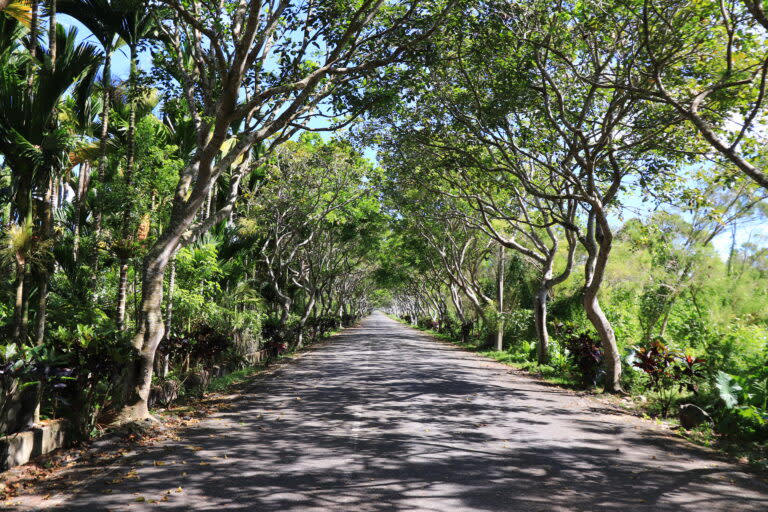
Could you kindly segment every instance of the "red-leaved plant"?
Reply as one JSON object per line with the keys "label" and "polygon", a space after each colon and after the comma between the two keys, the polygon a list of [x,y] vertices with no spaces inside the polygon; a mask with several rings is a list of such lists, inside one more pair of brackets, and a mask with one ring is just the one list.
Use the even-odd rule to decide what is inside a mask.
{"label": "red-leaved plant", "polygon": [[640,347],[634,347],[636,360],[633,365],[639,368],[647,374],[649,378],[646,388],[657,393],[660,399],[662,410],[662,417],[667,415],[676,391],[686,389],[694,393],[698,392],[698,382],[703,376],[703,368],[704,360],[680,352],[670,348],[661,337],[656,337],[648,346]]}

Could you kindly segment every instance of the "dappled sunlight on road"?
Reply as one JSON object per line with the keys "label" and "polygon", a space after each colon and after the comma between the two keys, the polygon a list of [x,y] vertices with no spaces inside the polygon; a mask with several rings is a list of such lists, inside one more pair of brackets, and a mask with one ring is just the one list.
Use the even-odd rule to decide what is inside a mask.
{"label": "dappled sunlight on road", "polygon": [[[184,440],[156,446],[128,465],[92,483],[56,510],[159,510],[338,511],[599,510],[633,510],[768,511],[768,489],[755,477],[716,459],[709,452],[665,437],[641,420],[605,409],[588,397],[549,387],[512,373],[506,367],[434,341],[377,313],[267,378],[230,409],[223,410],[189,431]],[[135,469],[136,475],[111,486],[107,481]]]}

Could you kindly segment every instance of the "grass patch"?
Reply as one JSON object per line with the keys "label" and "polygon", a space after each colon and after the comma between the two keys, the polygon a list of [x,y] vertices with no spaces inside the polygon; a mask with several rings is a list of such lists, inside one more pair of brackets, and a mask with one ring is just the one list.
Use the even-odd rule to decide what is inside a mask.
{"label": "grass patch", "polygon": [[247,367],[219,377],[213,378],[208,387],[208,391],[213,392],[225,392],[244,383],[260,373],[266,366],[262,364]]}

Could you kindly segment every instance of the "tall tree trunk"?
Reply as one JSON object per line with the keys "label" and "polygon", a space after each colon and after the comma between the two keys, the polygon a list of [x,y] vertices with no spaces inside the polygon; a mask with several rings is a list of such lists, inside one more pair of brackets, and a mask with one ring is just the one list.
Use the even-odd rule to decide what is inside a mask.
{"label": "tall tree trunk", "polygon": [[614,330],[601,308],[598,300],[596,294],[589,291],[585,291],[583,302],[587,316],[590,321],[597,331],[601,340],[604,363],[606,372],[605,385],[605,392],[618,393],[623,392],[620,382],[621,372],[621,360],[618,352]]}
{"label": "tall tree trunk", "polygon": [[321,291],[319,295],[320,309],[320,316],[322,317],[326,316],[326,310],[327,306],[326,297],[325,293]]}
{"label": "tall tree trunk", "polygon": [[132,343],[134,351],[134,360],[129,370],[126,403],[120,413],[119,420],[123,421],[150,417],[148,409],[148,400],[152,377],[155,352],[165,332],[161,311],[164,280],[164,270],[168,263],[167,256],[159,255],[155,256],[150,253],[145,261],[142,284],[142,309],[139,321],[139,327]]}
{"label": "tall tree trunk", "polygon": [[[35,342],[38,345],[42,345],[45,335],[47,308],[47,303],[50,273],[52,265],[48,260],[47,254],[44,258],[46,261],[38,276],[38,306],[36,319]],[[41,239],[46,240],[52,239],[53,235],[53,214],[52,199],[54,192],[54,180],[52,175],[49,179],[48,187],[44,198],[43,205],[41,233]]]}
{"label": "tall tree trunk", "polygon": [[23,316],[25,279],[27,271],[27,266],[25,262],[21,261],[17,263],[17,270],[15,290],[14,318],[12,339],[13,338],[14,342],[19,343],[23,341],[21,338],[22,330],[22,320]]}
{"label": "tall tree trunk", "polygon": [[[44,344],[47,315],[47,302],[49,290],[49,279],[53,269],[53,263],[47,255],[42,255],[44,262],[38,272],[38,304],[35,322],[35,345],[40,346]],[[40,240],[52,240],[54,235],[53,224],[53,199],[56,195],[54,174],[57,169],[53,169],[49,181],[43,201],[41,233]],[[41,375],[41,380],[37,388],[36,403],[33,421],[37,424],[40,420],[40,410],[43,397],[43,389],[45,385],[45,376]]]}
{"label": "tall tree trunk", "polygon": [[[175,253],[169,264],[169,270],[168,289],[166,301],[164,332],[162,340],[167,343],[171,333],[173,314],[173,304],[174,306],[173,296],[175,287],[176,267]],[[168,375],[170,366],[170,354],[166,349],[163,359],[161,369],[160,376],[164,378]]]}
{"label": "tall tree trunk", "polygon": [[549,291],[546,282],[542,282],[534,298],[534,312],[535,326],[538,340],[537,357],[539,364],[546,364],[549,359],[549,338],[547,326],[547,302]]}
{"label": "tall tree trunk", "polygon": [[673,304],[668,304],[666,308],[660,329],[659,333],[659,337],[664,337],[668,323],[672,308]]}
{"label": "tall tree trunk", "polygon": [[213,204],[213,199],[215,192],[215,186],[212,186],[208,193],[204,207],[202,211],[203,218],[207,219],[211,216],[213,207],[212,202]]}
{"label": "tall tree trunk", "polygon": [[612,234],[606,218],[602,212],[596,212],[594,206],[589,218],[585,245],[588,255],[585,267],[585,285],[583,295],[583,305],[588,318],[596,330],[600,338],[606,375],[605,380],[605,391],[612,393],[624,393],[620,382],[621,376],[621,361],[616,342],[615,333],[611,324],[601,308],[597,296],[603,281],[612,245]]}
{"label": "tall tree trunk", "polygon": [[127,277],[129,265],[128,259],[121,255],[119,262],[119,280],[117,300],[116,322],[119,331],[123,333],[126,329],[126,320],[125,322],[127,295]]}
{"label": "tall tree trunk", "polygon": [[[29,41],[27,49],[28,49],[30,53],[34,53],[36,49],[40,22],[39,19],[39,5],[37,0],[32,0],[30,5],[31,11],[31,16]],[[34,81],[35,74],[31,72],[31,61],[27,64],[28,68],[27,83],[27,88],[31,91]]]}
{"label": "tall tree trunk", "polygon": [[[128,188],[130,190],[135,164],[135,159],[136,147],[135,140],[136,118],[137,70],[136,57],[136,46],[132,45],[130,49],[130,71],[128,92],[129,98],[129,120],[127,138],[127,147],[126,162],[125,181]],[[130,215],[131,211],[128,207],[124,212],[123,223],[123,229],[126,229],[127,220]]]}
{"label": "tall tree trunk", "polygon": [[[42,269],[36,272],[38,280],[38,305],[35,326],[35,343],[40,346],[44,341],[48,292],[49,270],[48,272],[49,263],[47,260]],[[53,235],[53,208],[54,182],[58,170],[55,166],[51,170],[43,200],[42,222],[40,236],[41,241],[50,240]],[[57,53],[57,42],[56,33],[57,29],[56,14],[57,0],[49,0],[49,25],[48,40],[52,71],[56,69]],[[56,107],[50,121],[50,128],[55,129],[57,122]],[[43,256],[46,261],[48,256]]]}
{"label": "tall tree trunk", "polygon": [[134,273],[131,287],[131,291],[133,296],[133,308],[134,312],[133,314],[134,318],[138,318],[140,314],[139,287],[139,278],[141,274],[140,264],[138,264],[134,258],[133,263],[133,269]]}
{"label": "tall tree trunk", "polygon": [[503,350],[504,324],[503,318],[504,308],[504,282],[505,260],[505,247],[499,244],[497,276],[497,288],[498,310],[496,341],[496,345],[495,349],[499,352]]}
{"label": "tall tree trunk", "polygon": [[455,309],[461,323],[465,323],[466,320],[461,299],[458,294],[458,291],[455,285],[452,283],[450,284],[451,298]]}
{"label": "tall tree trunk", "polygon": [[291,304],[292,301],[289,299],[284,299],[281,305],[281,310],[279,322],[279,331],[280,335],[286,338],[287,336],[286,328],[290,314]]}
{"label": "tall tree trunk", "polygon": [[66,182],[62,176],[60,176],[57,181],[58,185],[57,191],[58,197],[56,205],[56,211],[57,211],[63,208],[65,203],[67,194],[67,189],[66,191],[67,186]]}
{"label": "tall tree trunk", "polygon": [[[105,53],[102,78],[102,103],[101,124],[99,138],[99,159],[97,169],[97,176],[99,184],[103,186],[106,179],[107,151],[109,136],[110,108],[111,98],[110,94],[111,82],[111,47],[104,49]],[[95,207],[94,233],[97,244],[101,238],[103,218],[104,199],[100,193],[97,197],[97,203]],[[99,271],[99,256],[98,249],[94,249],[92,253],[92,260],[91,265],[93,270],[91,276],[93,292],[95,292],[95,286]]]}
{"label": "tall tree trunk", "polygon": [[76,191],[74,209],[73,257],[75,263],[79,263],[80,234],[81,230],[81,219],[83,215],[84,206],[87,196],[88,185],[90,172],[90,164],[84,161],[80,166],[78,180],[78,185]]}
{"label": "tall tree trunk", "polygon": [[55,71],[57,55],[57,43],[56,39],[57,19],[57,0],[50,0],[49,5],[49,49],[53,71],[54,69]]}
{"label": "tall tree trunk", "polygon": [[[28,330],[29,300],[31,281],[30,259],[32,255],[30,251],[34,251],[33,245],[27,241],[24,247],[18,247],[15,255],[17,275],[15,308],[14,313],[13,338],[17,343],[26,343]],[[18,190],[13,206],[13,213],[18,221],[19,235],[23,240],[34,236],[33,213],[33,198],[31,178],[32,174],[30,169],[19,181]]]}
{"label": "tall tree trunk", "polygon": [[308,302],[305,307],[305,311],[302,317],[299,322],[298,329],[297,349],[303,347],[303,333],[305,325],[315,306],[316,300],[316,294],[312,293]]}
{"label": "tall tree trunk", "polygon": [[[135,96],[136,92],[136,48],[133,44],[130,49],[130,57],[129,98],[129,121],[127,139],[127,148],[125,178],[126,190],[130,190],[132,186],[132,180],[135,164],[135,142],[136,108]],[[118,328],[122,333],[126,328],[126,320],[127,276],[129,264],[129,258],[126,252],[128,248],[123,246],[119,264],[119,283],[117,303],[117,322]],[[132,237],[130,231],[130,218],[134,207],[129,195],[129,202],[124,208],[122,219],[122,242],[128,244]]]}
{"label": "tall tree trunk", "polygon": [[25,267],[21,309],[21,315],[19,340],[23,343],[26,343],[28,335],[29,319],[29,307],[32,277],[28,263]]}
{"label": "tall tree trunk", "polygon": [[731,225],[731,241],[728,259],[727,260],[727,276],[732,276],[733,263],[736,253],[736,224]]}
{"label": "tall tree trunk", "polygon": [[168,293],[166,301],[166,309],[165,326],[164,339],[166,339],[170,336],[172,324],[173,310],[174,303],[173,296],[175,288],[176,266],[175,254],[171,260],[169,266],[169,270]]}

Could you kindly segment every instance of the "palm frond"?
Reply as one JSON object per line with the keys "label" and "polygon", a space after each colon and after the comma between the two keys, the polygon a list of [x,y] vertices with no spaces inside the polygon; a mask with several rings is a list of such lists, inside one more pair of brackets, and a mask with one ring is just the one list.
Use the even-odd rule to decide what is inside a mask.
{"label": "palm frond", "polygon": [[2,9],[0,9],[0,13],[5,15],[14,19],[24,26],[29,27],[31,26],[32,16],[32,11],[30,2],[23,0],[12,0]]}

